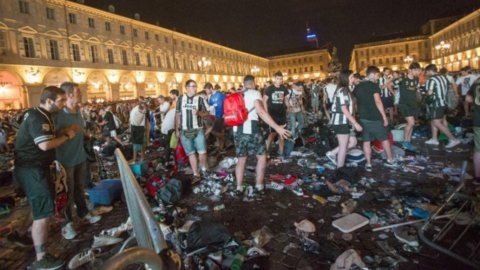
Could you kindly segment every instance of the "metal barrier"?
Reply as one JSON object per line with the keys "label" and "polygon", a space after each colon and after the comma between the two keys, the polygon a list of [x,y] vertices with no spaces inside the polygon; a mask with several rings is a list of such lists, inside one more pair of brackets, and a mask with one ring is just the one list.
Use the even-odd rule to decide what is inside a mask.
{"label": "metal barrier", "polygon": [[150,249],[143,248],[137,247],[129,248],[122,252],[117,254],[109,259],[102,267],[103,270],[117,270],[122,269],[130,265],[139,263],[140,264],[145,264],[149,267],[146,269],[158,270],[162,270],[167,269],[163,261],[160,256]]}

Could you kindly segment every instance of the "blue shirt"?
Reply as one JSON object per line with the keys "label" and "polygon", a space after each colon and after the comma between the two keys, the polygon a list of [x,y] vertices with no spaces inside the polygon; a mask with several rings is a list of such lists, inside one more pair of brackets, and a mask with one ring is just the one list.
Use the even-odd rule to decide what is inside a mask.
{"label": "blue shirt", "polygon": [[86,152],[84,148],[84,132],[85,122],[79,110],[75,113],[69,112],[68,108],[65,107],[64,110],[54,115],[54,119],[56,131],[57,132],[73,124],[77,124],[80,126],[80,130],[72,139],[68,140],[60,146],[56,148],[56,158],[63,166],[68,167],[72,167],[80,164],[86,160],[87,156]]}
{"label": "blue shirt", "polygon": [[218,119],[223,118],[224,110],[224,103],[225,95],[219,91],[217,91],[209,97],[209,105],[215,108],[215,117]]}

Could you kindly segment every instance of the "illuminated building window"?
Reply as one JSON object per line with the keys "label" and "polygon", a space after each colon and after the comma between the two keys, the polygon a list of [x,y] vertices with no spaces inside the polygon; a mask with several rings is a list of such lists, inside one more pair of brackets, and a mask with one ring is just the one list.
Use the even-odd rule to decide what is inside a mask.
{"label": "illuminated building window", "polygon": [[109,49],[111,48],[107,49],[107,58],[109,59],[107,59],[109,64],[114,64],[114,56],[113,49]]}
{"label": "illuminated building window", "polygon": [[55,10],[53,8],[47,7],[46,8],[46,15],[47,19],[51,20],[55,20]]}
{"label": "illuminated building window", "polygon": [[124,65],[128,65],[128,59],[127,52],[126,50],[122,50],[122,64]]}
{"label": "illuminated building window", "polygon": [[20,13],[26,14],[30,14],[29,2],[20,0],[18,3],[19,3],[19,7]]}
{"label": "illuminated building window", "polygon": [[33,38],[27,37],[23,37],[23,42],[25,54],[25,57],[31,58],[35,58],[36,57],[35,52],[35,50]]}
{"label": "illuminated building window", "polygon": [[59,55],[59,51],[58,42],[55,40],[49,40],[48,46],[49,48],[48,52],[49,54],[49,58],[52,60],[58,60],[60,59]]}
{"label": "illuminated building window", "polygon": [[78,44],[72,44],[71,47],[72,51],[73,61],[79,62],[80,60],[81,62],[81,58],[79,46]]}
{"label": "illuminated building window", "polygon": [[90,56],[92,63],[98,63],[99,59],[98,58],[98,53],[97,46],[95,45],[91,45],[89,49],[90,53]]}

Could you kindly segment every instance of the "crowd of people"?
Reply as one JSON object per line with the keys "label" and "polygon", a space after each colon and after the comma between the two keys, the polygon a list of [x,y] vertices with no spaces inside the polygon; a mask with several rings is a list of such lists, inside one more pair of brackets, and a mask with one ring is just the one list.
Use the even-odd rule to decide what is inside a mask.
{"label": "crowd of people", "polygon": [[[62,233],[65,239],[73,239],[77,235],[72,220],[72,209],[75,204],[77,216],[88,223],[98,222],[101,218],[88,211],[84,196],[84,186],[90,184],[87,142],[94,140],[101,141],[101,147],[107,150],[132,146],[132,162],[145,160],[146,146],[157,141],[165,148],[163,159],[165,166],[171,162],[170,142],[173,135],[180,141],[188,158],[188,163],[193,174],[192,184],[199,182],[210,169],[207,162],[209,154],[224,155],[228,150],[228,146],[234,145],[238,161],[235,168],[236,196],[243,196],[244,174],[248,156],[255,156],[257,160],[254,196],[261,196],[265,191],[264,179],[268,157],[277,155],[281,162],[289,163],[289,152],[297,140],[305,141],[303,134],[307,124],[305,114],[310,112],[336,136],[338,146],[328,151],[325,156],[339,169],[343,168],[348,150],[357,146],[357,137],[361,135],[366,162],[365,171],[373,171],[371,142],[379,140],[387,156],[383,166],[394,168],[399,166],[393,154],[389,136],[391,125],[405,121],[403,148],[409,151],[418,151],[412,143],[412,133],[420,116],[430,122],[432,136],[424,144],[439,145],[439,131],[450,139],[444,148],[454,148],[461,142],[448,129],[447,115],[469,118],[473,115],[475,140],[475,181],[480,183],[480,86],[479,76],[467,66],[454,76],[432,64],[422,67],[417,63],[411,63],[406,73],[385,68],[382,73],[375,65],[368,67],[364,76],[345,69],[324,80],[309,80],[301,81],[285,80],[282,72],[276,72],[273,79],[260,88],[252,75],[246,75],[240,88],[227,91],[207,82],[200,91],[196,80],[185,81],[183,95],[176,89],[170,90],[169,95],[108,103],[82,103],[82,94],[78,84],[67,82],[58,87],[48,86],[42,91],[39,105],[28,110],[3,113],[0,129],[0,152],[10,153],[14,149],[14,177],[26,194],[33,213],[32,237],[37,257],[35,265],[42,269],[56,269],[64,263],[49,255],[45,249],[48,232],[48,219],[55,214],[51,167],[54,159],[62,164],[65,170],[68,188],[67,203]],[[241,93],[248,113],[245,121],[237,126],[225,126],[224,107],[226,98],[233,92]],[[129,136],[129,143],[120,136],[127,128]],[[452,99],[458,99],[457,106],[449,109]],[[279,150],[274,154],[272,145],[276,141]]]}

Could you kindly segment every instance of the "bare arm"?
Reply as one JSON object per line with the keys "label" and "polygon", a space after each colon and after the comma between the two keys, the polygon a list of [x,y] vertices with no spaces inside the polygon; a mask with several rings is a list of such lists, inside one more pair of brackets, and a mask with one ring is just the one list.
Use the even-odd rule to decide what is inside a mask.
{"label": "bare arm", "polygon": [[361,131],[362,129],[361,125],[356,121],[355,117],[351,114],[346,105],[342,105],[341,108],[342,112],[347,118],[352,125],[357,131]]}
{"label": "bare arm", "polygon": [[268,110],[268,105],[267,107],[268,101],[268,95],[264,95],[263,98],[263,106],[265,110]]}
{"label": "bare arm", "polygon": [[290,137],[290,131],[284,128],[286,127],[284,126],[279,126],[271,117],[265,109],[261,101],[260,100],[256,100],[254,104],[255,109],[260,118],[266,123],[273,128],[274,128],[277,133],[281,136],[286,139],[286,138]]}
{"label": "bare arm", "polygon": [[51,140],[42,142],[38,144],[38,147],[43,151],[54,149],[66,142],[66,141],[70,139],[67,134],[64,134]]}

